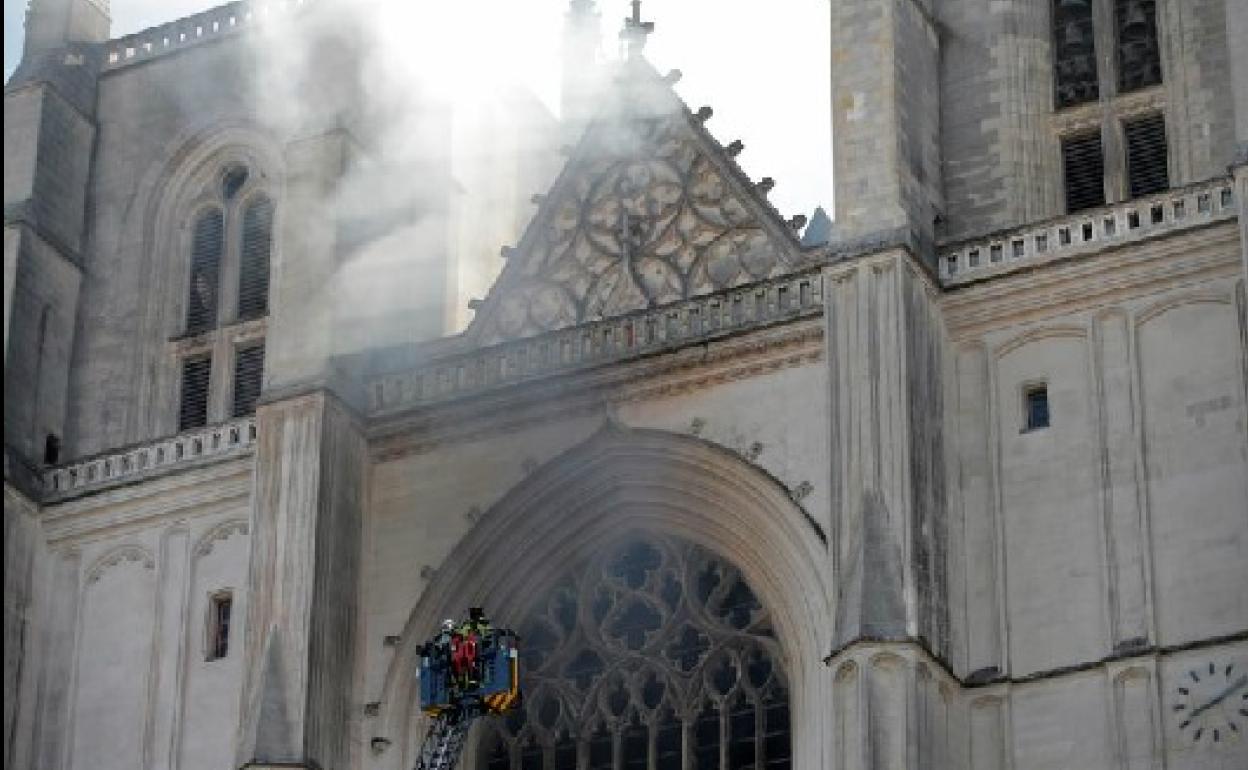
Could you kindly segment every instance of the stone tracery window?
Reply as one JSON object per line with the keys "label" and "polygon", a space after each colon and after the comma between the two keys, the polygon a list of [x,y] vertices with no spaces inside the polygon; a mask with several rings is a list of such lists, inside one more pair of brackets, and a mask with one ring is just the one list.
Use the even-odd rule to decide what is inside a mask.
{"label": "stone tracery window", "polygon": [[196,203],[198,211],[188,224],[190,259],[183,330],[174,347],[182,374],[177,413],[177,430],[184,430],[251,413],[262,388],[266,318],[269,312],[269,293],[275,207],[267,192],[266,175],[254,173],[245,162],[233,161],[219,165],[202,184]]}
{"label": "stone tracery window", "polygon": [[789,690],[770,617],[736,568],[700,547],[669,539],[645,538],[615,546],[573,567],[520,627],[524,705],[502,722],[488,725],[481,741],[480,770],[649,770],[777,770],[790,767]]}

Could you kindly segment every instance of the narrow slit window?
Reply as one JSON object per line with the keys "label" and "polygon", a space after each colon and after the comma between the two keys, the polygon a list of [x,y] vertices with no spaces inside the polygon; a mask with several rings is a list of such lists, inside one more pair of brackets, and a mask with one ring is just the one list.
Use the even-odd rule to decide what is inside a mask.
{"label": "narrow slit window", "polygon": [[264,342],[240,349],[236,352],[234,374],[234,387],[232,413],[235,418],[252,414],[261,391],[265,354]]}
{"label": "narrow slit window", "polygon": [[1024,431],[1033,431],[1048,428],[1050,424],[1050,406],[1047,385],[1041,384],[1028,386],[1024,390]]}
{"label": "narrow slit window", "polygon": [[272,243],[273,207],[269,198],[261,197],[249,203],[243,213],[238,288],[238,315],[241,321],[261,317],[267,314],[268,310],[271,247]]}
{"label": "narrow slit window", "polygon": [[211,357],[201,357],[185,360],[182,365],[181,390],[179,413],[179,432],[207,425],[207,415],[211,366]]}
{"label": "narrow slit window", "polygon": [[232,592],[224,591],[211,595],[209,601],[207,624],[207,650],[206,659],[210,661],[219,660],[228,656],[230,636],[232,609]]}
{"label": "narrow slit window", "polygon": [[1126,140],[1127,174],[1130,194],[1133,198],[1165,191],[1169,188],[1167,133],[1164,118],[1160,113],[1124,122],[1124,132]]}
{"label": "narrow slit window", "polygon": [[1106,202],[1104,188],[1104,163],[1100,133],[1090,133],[1064,138],[1062,142],[1062,148],[1065,194],[1067,213],[1071,213],[1100,206]]}
{"label": "narrow slit window", "polygon": [[1120,93],[1126,93],[1162,83],[1161,62],[1156,19],[1156,0],[1115,0],[1115,19],[1117,46],[1118,76],[1118,89]]}
{"label": "narrow slit window", "polygon": [[1054,77],[1056,106],[1060,108],[1097,100],[1099,96],[1092,8],[1092,0],[1053,0]]}
{"label": "narrow slit window", "polygon": [[214,328],[217,319],[220,269],[224,230],[224,219],[221,211],[215,209],[204,213],[196,220],[193,227],[191,251],[191,263],[186,320],[187,332],[194,333]]}

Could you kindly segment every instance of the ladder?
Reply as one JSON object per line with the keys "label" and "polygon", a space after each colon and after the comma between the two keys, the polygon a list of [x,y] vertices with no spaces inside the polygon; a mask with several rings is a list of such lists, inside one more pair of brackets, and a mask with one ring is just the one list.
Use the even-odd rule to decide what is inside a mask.
{"label": "ladder", "polygon": [[415,770],[453,770],[463,749],[464,741],[472,721],[474,714],[465,709],[448,709],[436,715],[433,725],[423,743]]}

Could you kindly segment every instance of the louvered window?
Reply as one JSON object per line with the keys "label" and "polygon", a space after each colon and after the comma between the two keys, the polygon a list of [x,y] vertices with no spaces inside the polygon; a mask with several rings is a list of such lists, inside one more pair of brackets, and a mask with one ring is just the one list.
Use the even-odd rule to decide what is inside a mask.
{"label": "louvered window", "polygon": [[191,251],[191,263],[186,320],[186,326],[189,333],[200,332],[214,327],[217,319],[219,282],[224,230],[224,220],[222,212],[215,209],[204,213],[196,220],[193,227]]}
{"label": "louvered window", "polygon": [[182,363],[181,395],[179,413],[179,431],[201,427],[207,424],[207,418],[211,365],[211,357],[200,357],[186,360]]}
{"label": "louvered window", "polygon": [[239,417],[253,413],[261,390],[264,364],[265,348],[263,343],[240,349],[236,353],[234,374],[233,417]]}
{"label": "louvered window", "polygon": [[1123,123],[1126,143],[1128,187],[1132,198],[1163,191],[1169,188],[1167,139],[1164,116],[1156,114]]}
{"label": "louvered window", "polygon": [[1056,101],[1058,108],[1098,100],[1099,94],[1092,6],[1093,0],[1053,0],[1053,25]]}
{"label": "louvered window", "polygon": [[1161,63],[1156,18],[1156,0],[1115,0],[1115,22],[1117,38],[1118,90],[1124,93],[1162,83]]}
{"label": "louvered window", "polygon": [[269,198],[261,197],[249,203],[243,212],[238,289],[238,317],[245,320],[264,316],[268,310],[269,279],[273,216],[273,207]]}
{"label": "louvered window", "polygon": [[1104,181],[1104,163],[1100,133],[1090,133],[1063,139],[1062,146],[1066,205],[1068,213],[1099,206],[1105,204]]}

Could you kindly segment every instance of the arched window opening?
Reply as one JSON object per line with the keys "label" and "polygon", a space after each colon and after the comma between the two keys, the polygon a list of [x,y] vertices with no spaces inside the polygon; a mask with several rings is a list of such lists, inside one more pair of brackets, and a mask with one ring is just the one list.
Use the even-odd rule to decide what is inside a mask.
{"label": "arched window opening", "polygon": [[592,770],[680,770],[685,767],[700,770],[780,770],[790,768],[789,693],[770,617],[738,570],[705,549],[680,541],[648,536],[618,544],[571,568],[520,626],[524,705],[483,737],[480,770],[577,770],[581,763]]}
{"label": "arched window opening", "polygon": [[219,209],[213,209],[200,214],[193,226],[191,250],[191,265],[186,320],[187,331],[193,333],[207,330],[216,326],[218,307],[218,290],[220,278],[220,267],[224,237],[224,215]]}
{"label": "arched window opening", "polygon": [[228,167],[223,171],[221,179],[221,195],[224,200],[229,201],[234,199],[246,184],[249,176],[248,168],[241,165],[233,165]]}
{"label": "arched window opening", "polygon": [[273,206],[269,198],[261,196],[247,204],[242,219],[238,289],[238,316],[241,321],[265,316],[268,311],[270,256],[272,240]]}

